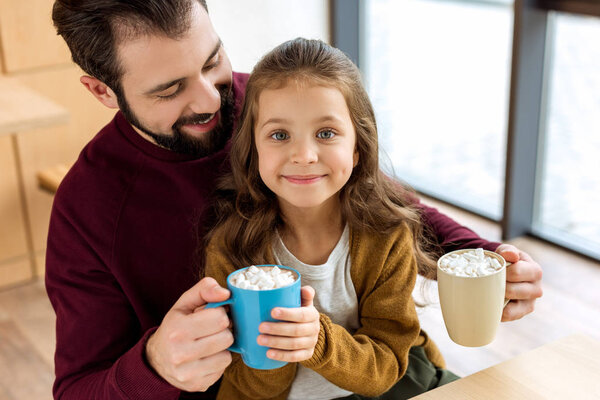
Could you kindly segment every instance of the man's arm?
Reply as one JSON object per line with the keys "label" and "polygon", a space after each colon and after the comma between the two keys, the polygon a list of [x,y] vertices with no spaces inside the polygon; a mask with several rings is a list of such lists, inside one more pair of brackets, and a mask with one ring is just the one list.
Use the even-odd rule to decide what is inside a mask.
{"label": "man's arm", "polygon": [[480,247],[494,252],[501,243],[487,241],[468,228],[459,224],[449,217],[441,213],[436,208],[430,207],[420,202],[418,204],[422,214],[423,222],[429,226],[435,237],[436,243],[442,248],[444,253],[461,249],[476,248]]}
{"label": "man's arm", "polygon": [[56,313],[56,341],[54,398],[61,399],[143,399],[157,394],[159,398],[176,399],[180,392],[153,372],[144,361],[145,343],[151,332],[141,332],[133,310],[115,279],[106,267],[98,251],[85,239],[86,235],[78,225],[80,221],[74,220],[61,207],[61,200],[59,196],[55,201],[52,213],[47,246],[46,286],[50,301]]}
{"label": "man's arm", "polygon": [[[203,280],[183,295],[158,328],[152,328],[144,332],[131,304],[115,278],[108,268],[97,243],[89,239],[88,221],[75,217],[58,193],[52,212],[47,251],[46,285],[48,294],[57,315],[54,398],[62,399],[177,399],[181,390],[204,390],[217,380],[230,360],[229,352],[225,350],[233,340],[228,328],[228,319],[222,310],[196,310],[207,301],[223,301],[230,294],[211,280]],[[184,332],[198,332],[206,338],[197,341],[185,336]],[[199,325],[212,328],[202,330],[195,330]],[[193,359],[180,356],[184,354],[193,355]],[[172,371],[180,372],[173,378]]]}

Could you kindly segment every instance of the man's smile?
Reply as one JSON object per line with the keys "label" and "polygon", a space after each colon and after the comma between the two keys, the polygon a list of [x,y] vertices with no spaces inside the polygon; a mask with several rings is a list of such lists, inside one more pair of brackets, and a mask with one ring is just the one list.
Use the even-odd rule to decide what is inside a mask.
{"label": "man's smile", "polygon": [[196,123],[188,124],[184,124],[183,127],[184,128],[192,133],[203,133],[208,132],[215,128],[219,121],[220,113],[219,112],[212,114],[204,120],[200,121],[196,121]]}

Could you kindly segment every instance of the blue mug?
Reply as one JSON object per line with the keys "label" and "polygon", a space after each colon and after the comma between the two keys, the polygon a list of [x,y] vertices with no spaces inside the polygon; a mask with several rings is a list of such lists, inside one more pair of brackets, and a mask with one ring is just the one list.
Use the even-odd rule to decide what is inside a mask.
{"label": "blue mug", "polygon": [[[247,269],[248,267],[237,270],[227,276],[227,286],[231,293],[231,297],[226,301],[215,303],[208,303],[205,308],[212,308],[226,305],[230,305],[234,334],[234,343],[228,350],[241,354],[243,360],[246,365],[252,368],[265,370],[279,368],[287,364],[286,362],[271,359],[266,356],[268,348],[257,343],[257,338],[259,334],[259,325],[263,322],[273,322],[278,321],[271,317],[272,308],[279,307],[297,308],[301,306],[301,284],[300,273],[293,268],[277,265],[280,269],[292,271],[297,278],[293,284],[280,288],[265,290],[259,290],[243,289],[235,286],[230,282],[233,276]],[[268,264],[264,265],[256,265],[257,268],[264,267],[274,267],[275,265]]]}

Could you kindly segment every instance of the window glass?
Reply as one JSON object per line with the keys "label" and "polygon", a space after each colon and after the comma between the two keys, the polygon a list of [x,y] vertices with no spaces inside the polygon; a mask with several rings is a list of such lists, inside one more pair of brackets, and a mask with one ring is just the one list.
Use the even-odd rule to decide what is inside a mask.
{"label": "window glass", "polygon": [[510,63],[512,40],[512,3],[507,1],[486,1],[472,2],[421,0],[408,1],[388,0],[369,0],[365,6],[364,56],[361,60],[369,93],[376,109],[382,153],[382,165],[418,190],[496,219],[501,217],[503,197]]}
{"label": "window glass", "polygon": [[546,47],[549,52],[548,75],[545,117],[542,122],[544,141],[541,149],[538,199],[535,229],[582,252],[600,256],[600,22],[599,18],[562,14],[552,14],[549,23],[549,41]]}

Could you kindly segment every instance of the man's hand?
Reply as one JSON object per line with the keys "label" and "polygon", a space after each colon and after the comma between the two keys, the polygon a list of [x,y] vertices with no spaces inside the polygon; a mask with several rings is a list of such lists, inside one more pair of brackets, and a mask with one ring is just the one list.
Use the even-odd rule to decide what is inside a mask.
{"label": "man's hand", "polygon": [[160,376],[172,385],[182,390],[191,392],[205,391],[220,378],[224,370],[231,362],[231,353],[226,350],[234,341],[232,333],[228,328],[230,324],[229,319],[223,307],[208,309],[199,308],[210,302],[220,302],[229,298],[229,291],[219,286],[213,278],[205,278],[183,294],[165,316],[160,326],[148,340],[146,346],[146,356],[149,363]]}
{"label": "man's hand", "polygon": [[542,267],[536,262],[526,253],[509,244],[502,244],[494,251],[504,257],[507,261],[513,263],[507,269],[507,280],[505,297],[511,300],[504,309],[502,317],[503,322],[516,320],[521,318],[534,310],[535,300],[543,295],[541,282],[542,276]]}
{"label": "man's hand", "polygon": [[271,348],[267,352],[267,357],[276,360],[288,362],[298,362],[306,360],[312,357],[320,330],[319,312],[315,308],[313,304],[315,293],[314,289],[308,285],[301,288],[302,303],[300,308],[274,308],[271,313],[273,318],[287,322],[262,322],[259,327],[260,334],[257,339],[257,344]]}

